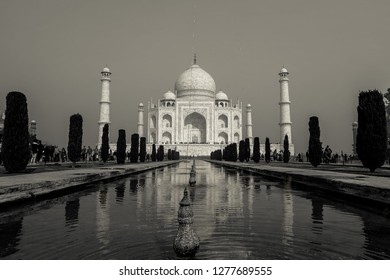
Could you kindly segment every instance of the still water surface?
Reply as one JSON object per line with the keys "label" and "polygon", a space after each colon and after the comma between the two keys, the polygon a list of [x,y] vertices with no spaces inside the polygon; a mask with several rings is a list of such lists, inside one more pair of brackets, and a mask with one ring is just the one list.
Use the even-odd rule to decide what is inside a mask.
{"label": "still water surface", "polygon": [[[292,187],[289,181],[273,181],[258,175],[212,165],[202,161],[197,161],[197,185],[189,189],[194,211],[194,228],[202,241],[196,259],[390,259],[390,219],[377,214],[337,202],[327,197]],[[176,166],[167,167],[108,183],[102,183],[81,192],[5,211],[0,214],[0,258],[7,259],[176,259],[172,245],[178,227],[177,212],[184,188],[188,183],[191,164],[183,162]]]}

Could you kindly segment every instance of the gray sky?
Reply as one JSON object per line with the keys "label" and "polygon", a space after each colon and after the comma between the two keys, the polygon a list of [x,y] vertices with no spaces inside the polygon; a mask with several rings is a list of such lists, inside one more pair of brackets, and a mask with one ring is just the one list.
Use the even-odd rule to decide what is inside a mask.
{"label": "gray sky", "polygon": [[358,91],[376,88],[383,92],[390,86],[390,75],[388,70],[390,63],[390,24],[389,20],[390,0],[330,0],[324,1],[296,0],[267,1],[263,0],[220,1],[215,0],[193,1],[186,0],[152,1],[114,1],[100,0],[66,1],[0,0],[0,110],[5,110],[5,98],[8,91],[19,90],[27,95],[30,120],[34,118],[38,122],[37,136],[44,141],[61,146],[67,146],[69,120],[70,114],[81,113],[84,119],[84,145],[94,145],[97,140],[97,126],[101,93],[100,72],[106,63],[112,72],[111,95],[111,141],[116,142],[118,129],[125,128],[128,137],[137,130],[137,103],[159,98],[169,89],[173,90],[177,77],[192,64],[193,51],[197,52],[198,64],[215,78],[217,90],[221,89],[233,100],[240,98],[244,104],[251,103],[253,108],[253,132],[263,144],[267,136],[273,142],[279,141],[279,92],[278,73],[283,65],[290,71],[290,92],[292,119],[292,136],[297,152],[306,151],[308,143],[308,120],[311,115],[319,116],[323,146],[329,144],[333,150],[352,152],[352,122],[357,119]]}

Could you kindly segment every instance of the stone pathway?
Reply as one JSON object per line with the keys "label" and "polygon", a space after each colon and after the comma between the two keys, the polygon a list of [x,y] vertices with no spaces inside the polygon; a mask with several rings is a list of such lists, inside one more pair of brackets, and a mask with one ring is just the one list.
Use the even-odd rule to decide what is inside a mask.
{"label": "stone pathway", "polygon": [[[362,170],[362,168],[354,166],[328,166],[316,168],[305,165],[284,164],[284,167],[282,163],[270,164],[261,163],[259,164],[249,163],[210,161],[216,164],[256,172],[274,177],[286,177],[290,176],[293,181],[311,187],[342,194],[370,200],[390,205],[390,169],[382,167],[381,171],[373,174]],[[335,167],[337,170],[333,170]]]}
{"label": "stone pathway", "polygon": [[162,162],[152,162],[120,165],[116,164],[104,165],[91,165],[74,168],[63,166],[58,170],[48,170],[47,167],[33,166],[28,168],[37,168],[28,173],[8,174],[4,172],[0,178],[0,205],[3,205],[18,202],[33,200],[39,197],[49,195],[69,189],[82,188],[89,184],[105,180],[110,180],[132,174],[173,164],[176,164],[180,161],[164,161]]}

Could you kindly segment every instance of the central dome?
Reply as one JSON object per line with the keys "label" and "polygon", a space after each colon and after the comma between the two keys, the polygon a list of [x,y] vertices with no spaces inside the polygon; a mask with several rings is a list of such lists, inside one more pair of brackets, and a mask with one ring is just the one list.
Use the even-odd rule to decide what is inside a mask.
{"label": "central dome", "polygon": [[194,64],[188,69],[182,73],[176,81],[175,86],[175,91],[177,95],[177,98],[184,98],[205,99],[214,99],[214,96],[216,87],[215,82],[211,75],[205,71],[196,64]]}

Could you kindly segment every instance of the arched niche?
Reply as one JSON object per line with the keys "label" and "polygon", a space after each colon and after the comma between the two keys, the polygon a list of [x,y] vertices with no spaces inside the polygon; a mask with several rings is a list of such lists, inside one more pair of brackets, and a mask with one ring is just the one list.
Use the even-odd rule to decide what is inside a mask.
{"label": "arched niche", "polygon": [[168,114],[166,114],[163,116],[162,123],[162,127],[167,128],[172,127],[172,116]]}
{"label": "arched niche", "polygon": [[237,130],[240,126],[240,121],[238,116],[235,116],[233,120],[234,124],[234,128],[237,128]]}
{"label": "arched niche", "polygon": [[234,136],[234,141],[235,143],[239,143],[240,139],[240,137],[239,133],[235,133]]}
{"label": "arched niche", "polygon": [[193,112],[186,117],[184,121],[183,140],[184,142],[195,143],[205,143],[206,141],[206,121],[205,117],[200,114],[196,112]]}
{"label": "arched niche", "polygon": [[165,144],[171,144],[172,142],[172,136],[170,132],[164,132],[162,135],[162,143]]}
{"label": "arched niche", "polygon": [[227,144],[228,142],[228,136],[225,132],[221,132],[220,134],[219,132],[218,138],[218,142],[221,144]]}
{"label": "arched niche", "polygon": [[219,116],[218,119],[218,128],[227,128],[228,126],[228,119],[226,115],[223,114]]}

